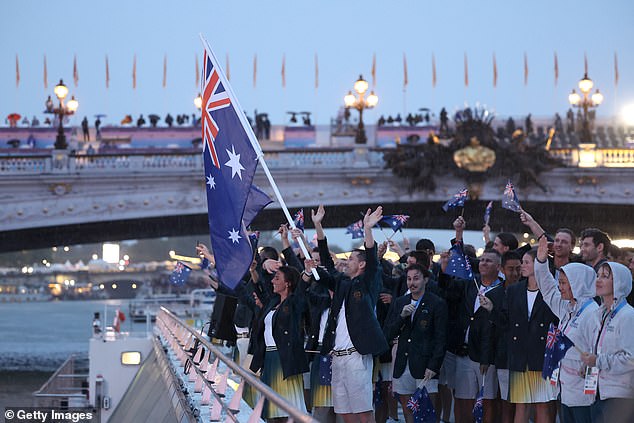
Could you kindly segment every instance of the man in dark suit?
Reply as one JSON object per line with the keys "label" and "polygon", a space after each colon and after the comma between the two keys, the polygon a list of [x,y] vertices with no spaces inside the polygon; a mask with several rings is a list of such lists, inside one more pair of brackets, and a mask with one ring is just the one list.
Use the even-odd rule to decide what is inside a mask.
{"label": "man in dark suit", "polygon": [[409,293],[398,298],[393,302],[384,327],[384,332],[387,340],[399,339],[394,363],[393,380],[393,392],[398,393],[406,422],[414,422],[413,413],[406,407],[409,398],[419,386],[425,386],[435,403],[438,390],[438,376],[445,352],[447,318],[448,320],[447,307],[445,301],[436,295],[424,290],[430,274],[427,269],[419,264],[412,264],[407,269],[407,286]]}
{"label": "man in dark suit", "polygon": [[332,393],[335,413],[341,414],[345,422],[374,422],[372,396],[372,385],[373,356],[380,354],[387,350],[388,346],[374,311],[381,285],[381,269],[379,265],[372,227],[378,223],[382,217],[382,207],[378,207],[373,213],[369,208],[363,219],[365,250],[354,250],[348,259],[344,273],[337,272],[335,265],[329,253],[327,243],[321,222],[325,214],[324,208],[320,204],[317,213],[311,210],[312,219],[316,229],[321,261],[328,271],[319,281],[334,292],[331,309],[323,339],[322,354],[332,354]]}
{"label": "man in dark suit", "polygon": [[[501,307],[504,295],[503,281],[498,277],[502,258],[496,250],[487,249],[480,258],[479,264],[480,278],[472,280],[457,279],[444,274],[440,276],[439,287],[449,305],[455,307],[457,318],[454,326],[448,336],[448,350],[455,351],[456,359],[455,413],[457,423],[471,422],[473,418],[471,412],[477,395],[484,381],[484,422],[491,421],[494,410],[492,400],[497,397],[498,383],[494,363],[496,348],[496,338],[489,312],[480,306],[480,297],[485,296]],[[462,236],[466,223],[460,215],[453,224],[456,231],[456,242],[462,242]],[[442,263],[444,272],[447,261]]]}

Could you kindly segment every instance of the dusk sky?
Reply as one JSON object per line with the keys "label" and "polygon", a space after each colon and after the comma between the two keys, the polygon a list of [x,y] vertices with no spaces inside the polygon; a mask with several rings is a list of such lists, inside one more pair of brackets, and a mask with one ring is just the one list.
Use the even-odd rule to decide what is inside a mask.
{"label": "dusk sky", "polygon": [[[312,111],[318,123],[327,123],[343,104],[343,98],[361,72],[369,81],[373,57],[376,53],[376,89],[380,103],[367,117],[371,123],[381,114],[414,112],[421,107],[457,109],[466,103],[486,105],[500,116],[532,114],[540,117],[568,110],[567,95],[583,75],[585,52],[588,56],[589,75],[606,98],[598,112],[599,116],[614,116],[634,100],[634,52],[630,44],[634,37],[634,4],[631,0],[597,1],[584,0],[484,1],[352,1],[342,0],[304,1],[192,1],[111,0],[102,2],[73,0],[47,1],[4,1],[0,21],[0,92],[4,95],[0,105],[1,123],[10,112],[42,118],[43,103],[61,76],[81,104],[75,124],[83,117],[106,112],[105,124],[117,123],[126,114],[194,113],[193,99],[199,90],[195,83],[195,55],[203,55],[199,32],[207,38],[223,66],[229,54],[231,83],[239,100],[250,116],[255,108],[268,113],[274,124],[286,122],[285,110]],[[137,58],[137,90],[132,90],[132,66],[134,54]],[[407,59],[409,84],[403,93],[403,54]],[[286,56],[286,89],[281,88],[282,56]],[[497,88],[493,89],[493,53],[497,59],[498,77]],[[105,56],[109,57],[110,89],[105,88]],[[436,60],[437,86],[432,90],[432,53]],[[464,86],[464,54],[468,57],[469,87]],[[77,55],[78,87],[73,85],[73,57]],[[559,75],[557,87],[554,82],[554,53],[558,55]],[[44,89],[43,72],[44,54],[47,59],[48,89]],[[257,86],[253,88],[253,58],[257,53]],[[16,53],[19,57],[20,81],[16,89],[15,71]],[[167,60],[167,87],[162,88],[164,56]],[[319,64],[319,88],[315,89],[315,54]],[[614,59],[617,53],[619,80],[615,90]],[[528,83],[524,86],[524,53],[528,63]]]}

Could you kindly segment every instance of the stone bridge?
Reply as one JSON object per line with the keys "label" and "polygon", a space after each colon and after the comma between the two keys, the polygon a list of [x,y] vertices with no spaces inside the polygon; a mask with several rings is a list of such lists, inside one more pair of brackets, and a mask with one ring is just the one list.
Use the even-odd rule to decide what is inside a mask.
{"label": "stone bridge", "polygon": [[[145,149],[90,155],[47,150],[40,153],[19,154],[13,153],[0,156],[0,252],[90,242],[207,233],[205,186],[201,153],[197,149],[157,150]],[[427,228],[450,228],[453,213],[444,214],[439,206],[466,183],[451,174],[438,179],[435,192],[408,192],[407,183],[384,168],[383,149],[344,147],[265,151],[265,159],[290,209],[313,207],[323,202],[329,209],[326,226],[341,227],[350,224],[368,207],[382,204],[387,214],[405,213],[412,215],[408,227]],[[617,236],[634,236],[634,221],[631,217],[631,207],[634,202],[634,149],[596,149],[585,147],[552,150],[552,154],[563,159],[569,166],[542,173],[540,178],[549,190],[545,192],[536,187],[517,191],[522,205],[551,230],[560,225],[566,225],[577,231],[588,226],[598,226]],[[486,202],[500,200],[506,180],[496,178],[483,183],[478,201],[467,202],[465,214],[469,221],[481,222]],[[500,208],[498,202],[494,211],[493,230],[524,231],[516,215]],[[277,202],[268,207],[253,223],[260,230],[276,228],[284,219]],[[273,193],[262,171],[258,170],[255,182],[273,197]]]}

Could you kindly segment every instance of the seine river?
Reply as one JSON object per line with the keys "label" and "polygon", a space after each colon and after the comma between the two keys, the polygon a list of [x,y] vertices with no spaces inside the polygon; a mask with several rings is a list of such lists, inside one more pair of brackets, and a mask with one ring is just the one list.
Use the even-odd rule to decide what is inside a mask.
{"label": "seine river", "polygon": [[[102,326],[111,325],[115,309],[119,306],[124,313],[128,315],[128,302],[124,300],[96,300],[94,301],[61,301],[14,303],[0,303],[0,370],[39,371],[53,371],[72,353],[88,353],[88,341],[92,334],[92,322],[94,312],[100,312],[102,317]],[[139,323],[133,325],[130,319],[126,319],[121,330],[130,331],[145,330],[145,324]],[[106,307],[108,315],[105,323],[103,317]]]}

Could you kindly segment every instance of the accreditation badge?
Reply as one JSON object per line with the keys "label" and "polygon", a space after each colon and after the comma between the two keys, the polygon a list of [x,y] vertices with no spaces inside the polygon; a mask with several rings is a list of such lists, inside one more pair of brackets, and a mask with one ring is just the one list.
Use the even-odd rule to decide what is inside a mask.
{"label": "accreditation badge", "polygon": [[586,370],[586,374],[584,382],[584,394],[596,395],[598,383],[599,370],[596,366],[594,367],[588,367]]}
{"label": "accreditation badge", "polygon": [[550,378],[550,384],[553,386],[557,386],[560,368],[558,366],[553,372]]}

